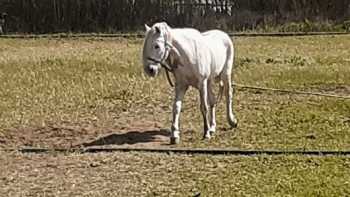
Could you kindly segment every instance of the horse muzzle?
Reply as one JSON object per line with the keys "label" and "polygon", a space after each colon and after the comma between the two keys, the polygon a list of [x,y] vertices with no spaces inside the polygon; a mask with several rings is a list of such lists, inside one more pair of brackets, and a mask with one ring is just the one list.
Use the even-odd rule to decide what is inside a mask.
{"label": "horse muzzle", "polygon": [[146,67],[145,70],[147,74],[151,77],[155,77],[159,72],[160,66],[156,65],[150,65]]}

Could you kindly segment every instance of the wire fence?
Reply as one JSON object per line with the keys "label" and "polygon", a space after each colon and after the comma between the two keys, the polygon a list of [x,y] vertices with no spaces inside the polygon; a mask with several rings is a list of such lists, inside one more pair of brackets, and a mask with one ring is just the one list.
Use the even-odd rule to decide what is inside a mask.
{"label": "wire fence", "polygon": [[[30,39],[51,38],[144,38],[144,33],[116,33],[112,34],[100,33],[60,33],[56,34],[12,34],[0,35],[0,38],[19,39]],[[290,32],[260,33],[238,32],[229,32],[228,34],[232,37],[279,37],[302,36],[321,36],[342,35],[350,35],[350,32]]]}
{"label": "wire fence", "polygon": [[350,99],[350,96],[346,96],[340,95],[329,94],[317,92],[302,91],[292,90],[282,89],[274,88],[262,87],[254,86],[239,84],[233,84],[233,86],[244,89],[251,89],[255,90],[268,91],[285,93],[297,95],[304,95],[308,96],[308,95],[321,97],[325,97],[339,99],[345,100]]}

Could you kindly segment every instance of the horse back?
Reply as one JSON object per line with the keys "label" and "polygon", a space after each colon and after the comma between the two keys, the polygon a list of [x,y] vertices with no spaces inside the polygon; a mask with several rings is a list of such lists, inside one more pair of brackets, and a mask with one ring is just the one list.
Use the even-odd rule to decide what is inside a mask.
{"label": "horse back", "polygon": [[229,64],[232,63],[234,49],[233,48],[233,44],[231,39],[229,35],[222,31],[218,30],[212,30],[204,32],[202,34],[206,43],[208,47],[211,52],[212,61],[211,68],[215,77],[216,76],[218,75],[222,72],[224,68],[230,68],[225,64]]}

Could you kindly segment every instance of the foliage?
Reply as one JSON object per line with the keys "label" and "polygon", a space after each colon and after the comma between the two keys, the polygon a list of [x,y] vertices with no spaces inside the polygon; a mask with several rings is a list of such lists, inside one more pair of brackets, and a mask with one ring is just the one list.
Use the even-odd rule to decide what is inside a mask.
{"label": "foliage", "polygon": [[0,3],[0,12],[5,12],[8,14],[5,29],[9,32],[42,33],[73,32],[104,32],[106,33],[128,31],[142,30],[145,23],[151,24],[157,21],[166,21],[171,25],[177,27],[185,26],[188,27],[194,27],[204,30],[214,28],[218,28],[230,31],[262,30],[266,31],[275,30],[279,27],[278,31],[342,31],[349,30],[347,23],[349,15],[349,0],[308,1],[294,0],[229,0],[225,1],[181,0],[87,0],[51,0],[47,1],[37,0],[2,0]]}

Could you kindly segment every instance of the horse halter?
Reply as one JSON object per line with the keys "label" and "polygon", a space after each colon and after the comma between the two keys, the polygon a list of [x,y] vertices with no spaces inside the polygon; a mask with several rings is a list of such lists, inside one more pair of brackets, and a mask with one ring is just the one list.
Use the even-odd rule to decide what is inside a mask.
{"label": "horse halter", "polygon": [[147,60],[149,60],[153,62],[154,63],[159,64],[168,71],[171,72],[173,72],[173,68],[171,68],[171,66],[167,64],[166,60],[169,56],[170,51],[173,47],[173,45],[172,45],[165,40],[165,42],[164,40],[165,51],[162,58],[159,60],[156,59],[151,57],[147,57]]}
{"label": "horse halter", "polygon": [[169,75],[169,72],[173,72],[174,70],[166,61],[169,56],[170,52],[170,51],[174,46],[167,41],[166,36],[164,36],[165,38],[164,42],[165,50],[165,51],[162,58],[159,60],[156,59],[151,57],[147,57],[147,60],[152,61],[154,63],[159,64],[165,69],[166,73],[167,79],[171,87],[174,87],[174,85]]}

